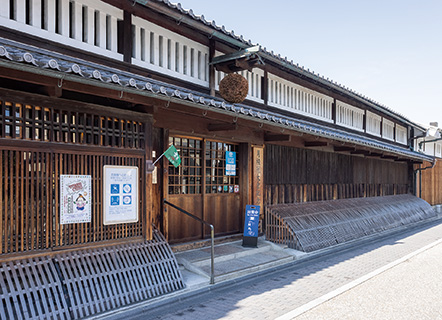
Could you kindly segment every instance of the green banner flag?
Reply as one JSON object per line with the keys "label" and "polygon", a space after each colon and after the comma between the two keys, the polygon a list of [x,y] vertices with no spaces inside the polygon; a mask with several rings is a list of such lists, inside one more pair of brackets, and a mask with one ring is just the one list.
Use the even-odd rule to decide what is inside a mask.
{"label": "green banner flag", "polygon": [[176,167],[180,166],[181,160],[177,150],[174,145],[172,145],[165,151],[164,156]]}

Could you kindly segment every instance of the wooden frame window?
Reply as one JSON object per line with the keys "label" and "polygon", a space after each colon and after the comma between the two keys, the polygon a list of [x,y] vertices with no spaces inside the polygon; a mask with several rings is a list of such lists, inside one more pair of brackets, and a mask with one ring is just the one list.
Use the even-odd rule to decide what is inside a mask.
{"label": "wooden frame window", "polygon": [[[169,144],[174,144],[181,158],[181,165],[176,168],[170,163],[168,165],[168,194],[203,194],[203,174],[205,170],[205,194],[228,193],[232,193],[239,188],[238,153],[236,158],[236,176],[230,176],[226,175],[226,151],[238,152],[239,146],[235,144],[187,137],[169,137]],[[205,163],[205,169],[202,167]]]}
{"label": "wooden frame window", "polygon": [[144,145],[144,127],[142,122],[73,111],[59,109],[48,106],[44,107],[8,101],[0,101],[1,112],[0,113],[0,138],[10,138],[46,142],[57,142],[95,146],[103,146],[134,149],[142,149]]}
{"label": "wooden frame window", "polygon": [[174,144],[181,158],[181,165],[176,168],[170,163],[168,168],[169,176],[169,185],[168,194],[202,194],[202,166],[203,140],[192,138],[170,137],[168,142]]}
{"label": "wooden frame window", "polygon": [[[235,185],[239,186],[238,153],[238,145],[212,141],[206,141],[205,144],[206,179],[206,193],[233,193]],[[226,176],[226,151],[232,151],[237,153],[236,162],[236,176]]]}

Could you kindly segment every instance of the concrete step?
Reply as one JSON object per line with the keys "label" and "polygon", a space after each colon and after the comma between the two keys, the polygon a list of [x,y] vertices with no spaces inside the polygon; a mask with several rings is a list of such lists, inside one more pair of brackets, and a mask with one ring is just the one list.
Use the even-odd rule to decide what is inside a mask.
{"label": "concrete step", "polygon": [[[293,250],[271,243],[261,238],[258,241],[258,248],[242,247],[242,241],[238,241],[215,246],[215,257],[214,261],[215,277],[215,281],[222,281],[231,279],[262,270],[270,268],[293,261],[296,257]],[[208,279],[210,277],[211,261],[210,254],[212,249],[210,248],[203,248],[175,253],[176,257],[179,263],[185,270],[204,277]]]}
{"label": "concrete step", "polygon": [[[228,280],[256,272],[274,267],[293,261],[295,257],[282,252],[269,251],[247,256],[217,263],[215,263],[215,280],[216,282]],[[210,266],[204,266],[200,268],[208,275],[210,274]]]}

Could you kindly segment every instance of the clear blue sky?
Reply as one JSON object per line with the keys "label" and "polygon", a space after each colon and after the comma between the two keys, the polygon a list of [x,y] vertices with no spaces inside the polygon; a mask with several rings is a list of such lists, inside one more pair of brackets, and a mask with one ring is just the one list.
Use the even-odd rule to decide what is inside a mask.
{"label": "clear blue sky", "polygon": [[207,20],[213,20],[256,44],[260,44],[268,49],[356,91],[404,115],[412,121],[425,124],[436,120],[442,128],[442,0],[274,0],[268,1],[254,0],[250,1],[238,0],[181,0],[183,8],[192,9],[196,15],[204,15]]}

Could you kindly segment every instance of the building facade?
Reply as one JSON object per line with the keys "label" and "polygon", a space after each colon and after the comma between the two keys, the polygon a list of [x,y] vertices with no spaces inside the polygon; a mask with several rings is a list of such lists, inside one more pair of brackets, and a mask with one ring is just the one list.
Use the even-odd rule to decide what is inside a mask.
{"label": "building facade", "polygon": [[[208,238],[210,230],[165,204],[166,200],[214,225],[217,236],[241,233],[244,227],[244,211],[247,204],[266,206],[276,204],[406,194],[416,192],[414,167],[425,162],[433,163],[433,156],[415,151],[414,138],[425,133],[426,129],[372,100],[262,48],[183,8],[168,1],[64,0],[2,0],[0,8],[0,158],[2,181],[0,188],[0,260],[56,254],[56,252],[151,241],[159,229],[169,244]],[[105,223],[112,215],[106,187],[112,176],[106,173],[107,168],[137,168],[136,187],[131,195],[136,203],[136,219]],[[84,221],[63,222],[62,176],[88,176],[90,217]],[[245,101],[236,103],[227,102],[220,93],[220,82],[232,72],[242,75],[249,86]],[[157,162],[154,172],[150,167],[172,143],[181,156],[181,166],[175,167],[164,158]],[[226,171],[227,154],[234,154],[234,171]],[[265,232],[264,211],[260,231]],[[115,214],[126,215],[123,209]]]}

